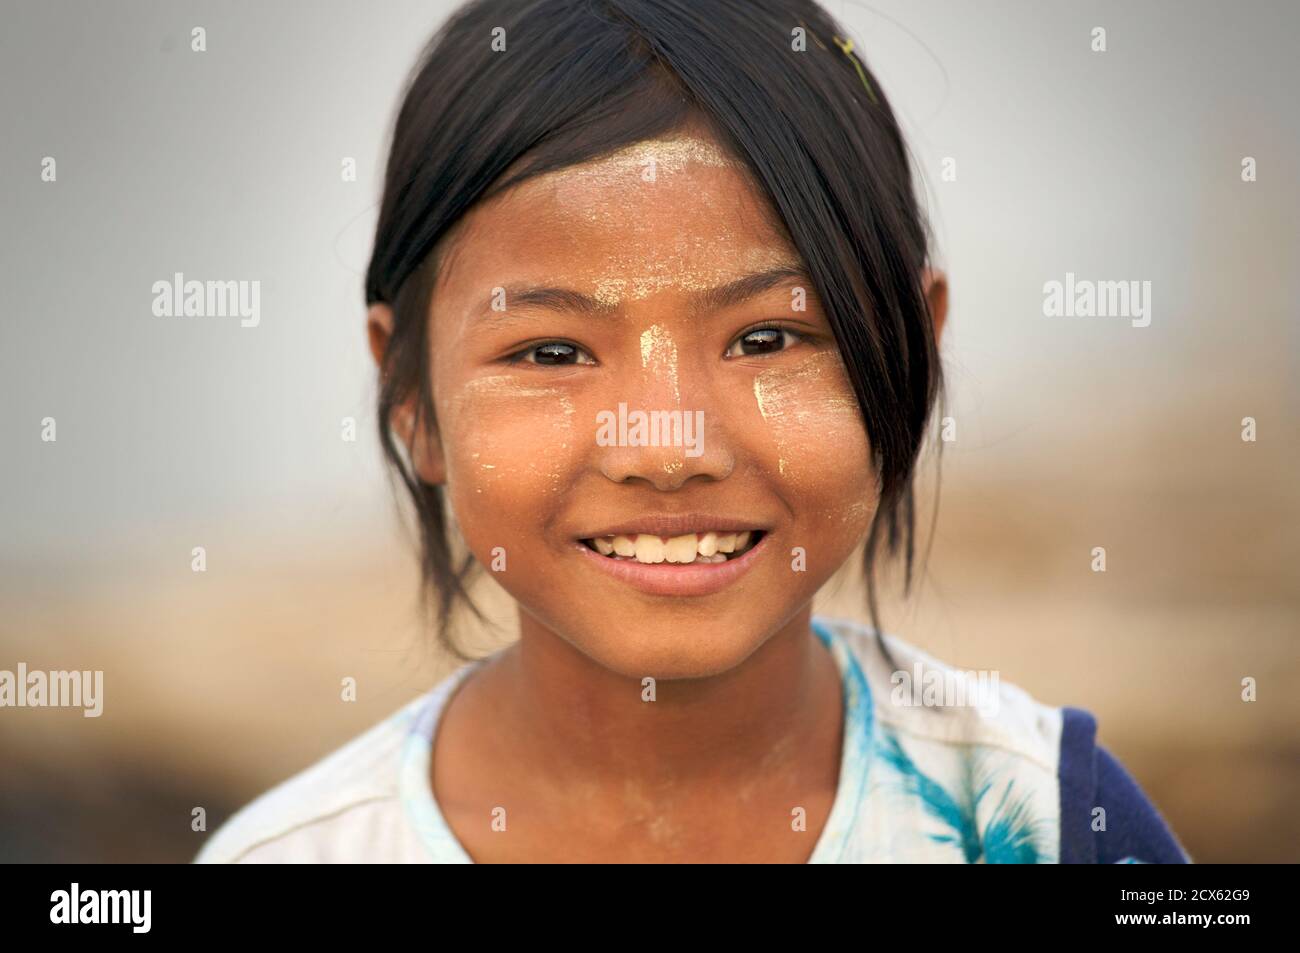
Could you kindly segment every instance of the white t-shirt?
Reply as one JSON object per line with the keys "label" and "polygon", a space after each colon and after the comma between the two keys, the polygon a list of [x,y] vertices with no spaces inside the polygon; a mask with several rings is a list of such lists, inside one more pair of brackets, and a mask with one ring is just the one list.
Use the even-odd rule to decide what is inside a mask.
{"label": "white t-shirt", "polygon": [[[884,636],[892,656],[910,680],[902,684],[877,644],[873,629],[855,622],[814,617],[813,630],[833,654],[843,681],[845,717],[840,773],[830,815],[808,862],[1186,862],[1188,858],[1132,780],[1094,740],[1095,722],[1085,710],[1043,705],[1012,684],[989,679],[981,684],[893,636]],[[482,661],[468,664],[366,732],[243,807],[211,836],[195,858],[195,863],[473,862],[444,821],[431,788],[430,749],[442,708],[460,681]],[[940,709],[925,699],[926,690],[966,691],[965,700]],[[1113,836],[1091,831],[1092,808],[1107,803]]]}

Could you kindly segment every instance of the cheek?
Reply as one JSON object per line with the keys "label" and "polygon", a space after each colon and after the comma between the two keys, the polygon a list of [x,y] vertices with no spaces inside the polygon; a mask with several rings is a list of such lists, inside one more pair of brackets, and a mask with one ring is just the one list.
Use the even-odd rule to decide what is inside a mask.
{"label": "cheek", "polygon": [[574,403],[562,389],[522,382],[514,375],[491,375],[455,385],[454,393],[438,401],[448,494],[462,529],[473,547],[475,523],[485,520],[518,526],[517,515],[526,508],[532,524],[557,505],[565,484],[567,470],[576,451],[576,427]]}
{"label": "cheek", "polygon": [[799,363],[761,372],[754,380],[753,399],[769,441],[770,457],[767,463],[770,473],[809,518],[827,530],[853,538],[865,533],[876,508],[877,494],[869,443],[847,373],[836,351],[820,351]]}

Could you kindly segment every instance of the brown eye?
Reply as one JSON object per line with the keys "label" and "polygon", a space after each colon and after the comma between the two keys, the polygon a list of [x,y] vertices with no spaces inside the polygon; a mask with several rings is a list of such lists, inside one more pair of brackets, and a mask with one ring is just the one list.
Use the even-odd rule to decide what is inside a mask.
{"label": "brown eye", "polygon": [[729,349],[726,356],[732,357],[745,356],[758,356],[781,351],[801,339],[799,335],[787,329],[774,327],[765,327],[751,330],[740,336]]}
{"label": "brown eye", "polygon": [[549,342],[518,352],[514,358],[514,362],[520,361],[542,365],[553,366],[594,363],[586,352],[574,345],[563,342]]}

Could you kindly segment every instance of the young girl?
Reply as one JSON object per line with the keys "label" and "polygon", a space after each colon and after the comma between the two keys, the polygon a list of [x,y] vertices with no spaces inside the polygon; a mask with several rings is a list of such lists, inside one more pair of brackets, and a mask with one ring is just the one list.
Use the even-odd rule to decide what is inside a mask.
{"label": "young girl", "polygon": [[486,659],[473,660],[390,718],[241,810],[202,848],[198,861],[673,862],[1186,862],[1187,856],[1133,780],[1096,741],[1088,712],[1042,704],[1012,685],[967,677],[875,627],[811,616],[813,595],[861,547],[874,622],[873,564],[879,552],[913,562],[913,471],[942,382],[937,348],[947,312],[945,278],[933,269],[903,140],[884,93],[841,27],[810,0],[476,0],[454,16],[427,48],[397,117],[367,288],[369,338],[380,372],[379,418],[385,449],[415,503],[424,545],[423,569],[444,643],[474,570],[485,570],[518,602],[519,641]]}

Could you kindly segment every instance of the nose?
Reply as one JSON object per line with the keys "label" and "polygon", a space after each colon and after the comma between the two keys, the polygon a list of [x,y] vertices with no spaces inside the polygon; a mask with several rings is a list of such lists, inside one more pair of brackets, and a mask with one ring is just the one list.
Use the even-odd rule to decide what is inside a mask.
{"label": "nose", "polygon": [[734,469],[735,462],[715,415],[701,409],[676,409],[669,411],[652,411],[621,404],[621,411],[613,411],[609,417],[617,428],[621,419],[630,420],[625,431],[614,431],[622,438],[614,445],[599,447],[601,474],[615,483],[645,482],[661,491],[676,491],[693,479],[712,481],[725,479]]}
{"label": "nose", "polygon": [[736,466],[725,423],[707,377],[709,369],[694,361],[679,362],[674,350],[658,354],[643,348],[643,365],[632,374],[624,375],[616,396],[617,402],[600,415],[604,423],[597,433],[599,469],[606,478],[616,483],[643,482],[665,492],[677,491],[692,479],[711,481],[726,479]]}

